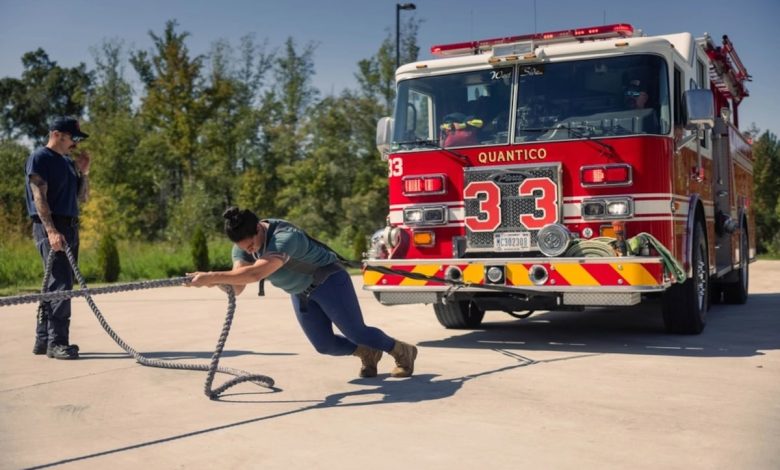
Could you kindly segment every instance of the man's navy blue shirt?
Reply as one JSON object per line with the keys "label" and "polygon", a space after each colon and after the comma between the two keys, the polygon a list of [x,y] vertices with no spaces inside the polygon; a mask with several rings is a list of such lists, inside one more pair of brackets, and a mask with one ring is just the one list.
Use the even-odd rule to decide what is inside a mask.
{"label": "man's navy blue shirt", "polygon": [[37,215],[37,212],[30,187],[30,176],[37,173],[47,184],[47,200],[51,213],[56,215],[73,217],[78,216],[77,194],[78,190],[78,177],[74,162],[70,157],[61,155],[47,147],[43,147],[34,151],[27,160],[26,167],[26,197],[27,211],[30,216]]}

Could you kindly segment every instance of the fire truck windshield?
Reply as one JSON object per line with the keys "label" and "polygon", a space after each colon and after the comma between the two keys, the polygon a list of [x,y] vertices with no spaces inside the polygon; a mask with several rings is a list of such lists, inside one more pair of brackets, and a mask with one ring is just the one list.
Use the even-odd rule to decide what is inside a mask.
{"label": "fire truck windshield", "polygon": [[[515,142],[564,140],[647,134],[664,135],[670,133],[671,123],[667,65],[662,57],[653,55],[631,55],[615,57],[507,67],[404,80],[399,83],[395,119],[394,141],[399,149],[417,148],[420,141],[437,141],[443,148],[504,144],[509,142],[511,125],[515,125],[513,136]],[[512,104],[512,86],[517,86],[516,100]]]}

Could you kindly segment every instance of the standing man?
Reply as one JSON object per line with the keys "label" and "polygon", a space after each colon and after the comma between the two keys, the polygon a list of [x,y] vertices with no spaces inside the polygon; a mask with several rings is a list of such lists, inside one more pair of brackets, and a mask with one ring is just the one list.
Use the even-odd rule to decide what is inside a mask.
{"label": "standing man", "polygon": [[[89,135],[82,132],[76,119],[72,117],[57,117],[50,124],[47,145],[34,151],[26,162],[26,200],[28,213],[33,223],[33,237],[45,267],[51,250],[56,252],[49,281],[45,288],[47,292],[73,289],[73,272],[64,250],[66,242],[77,260],[79,247],[78,224],[78,202],[86,201],[89,189],[88,179],[90,159],[87,153],[79,153],[74,160],[71,156],[79,143]],[[78,359],[78,346],[69,344],[69,328],[71,312],[70,299],[40,303],[36,328],[36,339],[33,353],[37,355],[46,354],[49,358]]]}

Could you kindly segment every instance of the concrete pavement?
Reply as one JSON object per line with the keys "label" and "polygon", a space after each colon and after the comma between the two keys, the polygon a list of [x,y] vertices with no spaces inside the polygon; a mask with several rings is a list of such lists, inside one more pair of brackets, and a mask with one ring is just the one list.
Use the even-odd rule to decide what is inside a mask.
{"label": "concrete pavement", "polygon": [[[100,328],[83,299],[75,299],[71,338],[81,346],[82,360],[59,361],[31,354],[36,307],[31,304],[0,309],[0,468],[204,468],[323,469],[622,468],[643,469],[780,468],[780,308],[780,262],[764,261],[751,264],[751,296],[746,306],[712,306],[706,331],[700,336],[670,336],[663,333],[660,315],[650,306],[636,309],[541,313],[520,321],[499,312],[488,312],[482,328],[473,331],[447,330],[438,325],[430,306],[382,307],[371,294],[358,290],[367,322],[421,348],[414,378],[389,379],[393,359],[385,355],[376,379],[357,379],[358,358],[318,356],[299,329],[286,294],[268,285],[266,298],[258,299],[251,288],[241,296],[222,364],[274,377],[280,390],[272,391],[247,383],[234,387],[220,401],[211,401],[202,394],[205,373],[148,368],[133,362]],[[218,290],[177,287],[95,297],[112,327],[133,347],[153,357],[208,363],[220,331],[226,308],[225,295]],[[216,385],[230,377],[218,375]]]}

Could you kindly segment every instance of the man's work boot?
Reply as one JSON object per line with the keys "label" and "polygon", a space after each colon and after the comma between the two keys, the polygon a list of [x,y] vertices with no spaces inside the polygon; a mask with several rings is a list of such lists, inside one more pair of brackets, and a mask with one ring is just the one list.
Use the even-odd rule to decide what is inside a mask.
{"label": "man's work boot", "polygon": [[48,347],[46,354],[48,358],[63,359],[69,360],[80,358],[78,353],[79,349],[77,345],[60,345],[56,344]]}
{"label": "man's work boot", "polygon": [[395,344],[392,350],[389,354],[395,359],[396,366],[391,373],[391,377],[396,377],[400,378],[405,377],[409,377],[413,374],[414,368],[414,362],[417,356],[418,351],[415,346],[396,340]]}
{"label": "man's work boot", "polygon": [[36,339],[33,350],[33,354],[38,355],[43,355],[47,353],[48,344],[47,340]]}
{"label": "man's work boot", "polygon": [[359,357],[362,363],[359,375],[362,378],[377,377],[377,365],[382,356],[382,351],[361,345],[358,345],[356,349],[353,353],[353,355]]}

